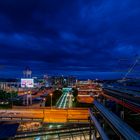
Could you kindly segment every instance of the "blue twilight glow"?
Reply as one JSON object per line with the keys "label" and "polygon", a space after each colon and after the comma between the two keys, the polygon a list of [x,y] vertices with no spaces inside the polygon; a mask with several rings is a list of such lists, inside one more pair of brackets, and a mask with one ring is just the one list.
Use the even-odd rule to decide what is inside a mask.
{"label": "blue twilight glow", "polygon": [[[25,66],[30,66],[33,71],[33,75],[37,76],[41,74],[56,74],[86,76],[93,76],[97,78],[104,76],[107,74],[111,77],[121,77],[129,68],[135,60],[138,55],[140,55],[140,38],[139,40],[140,32],[140,0],[65,0],[1,0],[0,3],[0,77],[22,77],[22,71]],[[139,71],[139,66],[137,66],[135,71]],[[102,76],[101,75],[95,72],[101,72]],[[112,75],[112,73],[118,75],[116,76]]]}

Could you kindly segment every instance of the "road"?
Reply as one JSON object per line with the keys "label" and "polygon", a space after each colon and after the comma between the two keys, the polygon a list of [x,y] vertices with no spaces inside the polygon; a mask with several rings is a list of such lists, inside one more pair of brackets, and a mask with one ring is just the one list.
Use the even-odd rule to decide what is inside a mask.
{"label": "road", "polygon": [[71,98],[70,93],[71,88],[63,88],[63,93],[56,104],[56,107],[61,108],[65,108],[72,107],[72,102],[71,104],[72,100],[72,96]]}
{"label": "road", "polygon": [[0,110],[0,120],[3,120],[4,122],[4,119],[8,121],[8,119],[10,120],[14,119],[15,120],[21,120],[22,117],[23,121],[25,119],[41,119],[45,122],[50,123],[64,123],[69,121],[73,122],[77,122],[79,120],[83,121],[82,120],[87,122],[88,116],[89,116],[88,109],[85,109],[78,108],[74,109],[20,109],[4,110]]}

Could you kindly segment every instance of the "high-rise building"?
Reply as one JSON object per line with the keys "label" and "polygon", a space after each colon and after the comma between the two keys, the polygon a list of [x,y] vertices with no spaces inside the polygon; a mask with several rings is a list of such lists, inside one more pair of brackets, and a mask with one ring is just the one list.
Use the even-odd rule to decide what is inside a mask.
{"label": "high-rise building", "polygon": [[65,76],[61,75],[63,76],[53,76],[49,77],[49,82],[50,80],[51,85],[56,86],[73,86],[74,85],[76,81],[76,77],[72,76]]}

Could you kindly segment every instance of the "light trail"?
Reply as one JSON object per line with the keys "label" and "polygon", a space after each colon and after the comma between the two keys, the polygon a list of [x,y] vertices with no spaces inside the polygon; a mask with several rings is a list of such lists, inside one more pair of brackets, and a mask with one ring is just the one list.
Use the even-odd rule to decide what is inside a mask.
{"label": "light trail", "polygon": [[66,108],[66,106],[68,99],[68,94],[70,93],[67,93],[66,97],[63,108]]}
{"label": "light trail", "polygon": [[57,107],[60,108],[66,108],[68,104],[67,105],[68,99],[69,90],[65,89],[67,90],[63,90],[63,93],[60,98],[56,104]]}
{"label": "light trail", "polygon": [[67,93],[64,93],[63,99],[61,101],[59,108],[64,108],[65,99],[66,101],[67,99]]}
{"label": "light trail", "polygon": [[57,102],[56,105],[57,108],[59,106],[59,102],[60,104],[62,97],[63,99],[63,93]]}

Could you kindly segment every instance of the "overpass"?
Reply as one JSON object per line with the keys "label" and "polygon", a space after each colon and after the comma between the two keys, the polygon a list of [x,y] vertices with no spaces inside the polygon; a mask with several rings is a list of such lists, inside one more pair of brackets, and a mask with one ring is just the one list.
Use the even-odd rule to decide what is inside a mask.
{"label": "overpass", "polygon": [[58,123],[75,122],[88,122],[89,112],[88,114],[88,109],[79,108],[67,109],[61,109],[49,108],[45,108],[43,109],[16,109],[0,110],[0,121],[19,121],[17,122],[26,121],[40,121],[46,123]]}
{"label": "overpass", "polygon": [[101,95],[106,99],[108,99],[116,102],[116,103],[121,105],[136,113],[140,113],[140,96],[139,98],[140,94],[139,95],[138,97],[138,93],[136,93],[131,91],[120,89],[122,90],[118,89],[117,89],[113,87],[103,87],[103,92],[99,93]]}

